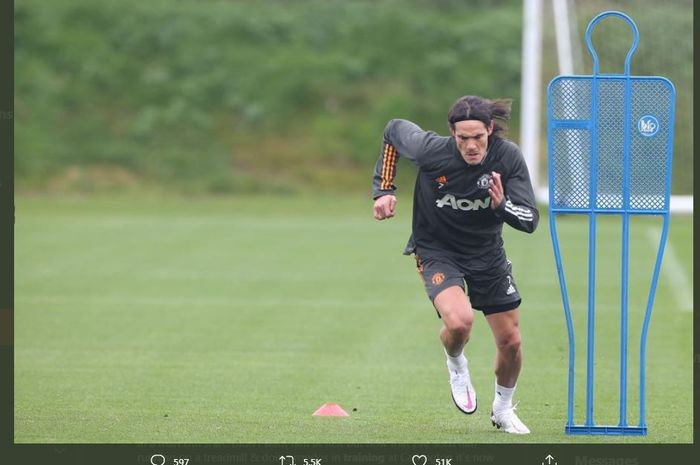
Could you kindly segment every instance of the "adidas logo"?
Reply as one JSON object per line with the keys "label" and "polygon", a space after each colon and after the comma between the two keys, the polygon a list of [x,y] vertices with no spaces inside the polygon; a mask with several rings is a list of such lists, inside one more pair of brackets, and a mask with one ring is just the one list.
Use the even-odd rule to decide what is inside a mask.
{"label": "adidas logo", "polygon": [[510,275],[507,276],[509,286],[508,287],[505,294],[510,295],[516,292],[516,290],[512,283],[512,279]]}

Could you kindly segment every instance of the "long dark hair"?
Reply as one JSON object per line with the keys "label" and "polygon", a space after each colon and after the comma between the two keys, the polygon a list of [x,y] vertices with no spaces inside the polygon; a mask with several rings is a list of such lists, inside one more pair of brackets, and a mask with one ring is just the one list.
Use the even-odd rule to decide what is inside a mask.
{"label": "long dark hair", "polygon": [[467,120],[477,120],[483,122],[487,128],[493,120],[494,127],[492,135],[502,137],[507,131],[507,121],[510,119],[512,99],[495,99],[491,100],[476,96],[463,96],[456,100],[448,112],[448,121],[450,130],[454,130],[456,122]]}

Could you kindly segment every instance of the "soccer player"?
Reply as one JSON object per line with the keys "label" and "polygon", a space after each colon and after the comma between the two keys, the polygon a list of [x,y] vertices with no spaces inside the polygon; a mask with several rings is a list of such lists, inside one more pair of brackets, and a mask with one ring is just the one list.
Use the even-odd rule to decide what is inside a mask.
{"label": "soccer player", "polygon": [[404,251],[405,255],[415,254],[416,263],[427,293],[442,321],[439,335],[445,350],[453,401],[460,411],[470,415],[477,410],[477,396],[471,381],[464,349],[470,337],[474,308],[484,314],[494,336],[496,348],[495,373],[495,393],[491,415],[492,424],[507,433],[528,434],[529,430],[516,414],[512,400],[522,362],[521,336],[518,325],[521,299],[503,246],[502,223],[531,234],[537,227],[539,216],[527,167],[519,147],[503,137],[511,111],[510,100],[491,100],[475,96],[465,96],[458,99],[447,113],[451,136],[446,137],[422,129],[410,121],[396,119],[390,120],[384,131],[383,149],[375,167],[373,179],[374,216],[378,221],[390,218],[396,214],[395,177],[398,157],[410,159],[418,168],[414,194],[412,233]]}

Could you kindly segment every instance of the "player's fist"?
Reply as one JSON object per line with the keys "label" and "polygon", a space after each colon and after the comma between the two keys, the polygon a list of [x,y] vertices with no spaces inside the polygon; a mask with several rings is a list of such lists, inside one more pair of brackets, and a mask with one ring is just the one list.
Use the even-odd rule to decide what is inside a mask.
{"label": "player's fist", "polygon": [[380,197],[376,199],[374,203],[373,210],[374,218],[378,220],[382,220],[393,217],[395,214],[395,208],[397,200],[395,195],[388,194]]}

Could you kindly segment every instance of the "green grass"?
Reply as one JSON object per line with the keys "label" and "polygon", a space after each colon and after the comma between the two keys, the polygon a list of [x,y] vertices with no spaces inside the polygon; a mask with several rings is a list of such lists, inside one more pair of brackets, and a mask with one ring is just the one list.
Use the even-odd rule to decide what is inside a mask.
{"label": "green grass", "polygon": [[[21,443],[425,443],[560,442],[639,443],[692,442],[692,313],[676,300],[668,275],[661,275],[648,342],[648,438],[569,437],[563,434],[566,412],[567,339],[546,216],[534,236],[505,230],[506,246],[521,293],[524,366],[516,393],[521,417],[534,433],[521,438],[495,432],[488,418],[493,392],[493,342],[485,320],[477,317],[468,351],[473,378],[480,397],[480,409],[470,418],[458,413],[450,400],[443,355],[437,336],[440,322],[425,295],[411,259],[400,254],[410,228],[410,201],[402,195],[397,219],[380,223],[371,219],[371,200],[364,198],[225,198],[121,197],[75,198],[20,197],[16,199],[15,272],[15,441]],[[619,260],[615,255],[616,221],[601,221],[600,360],[597,364],[596,410],[602,420],[615,420],[617,387],[615,287],[604,280],[619,275]],[[569,246],[564,256],[572,270],[572,303],[580,308],[585,275],[586,225],[581,217],[564,217],[557,223]],[[669,242],[682,272],[692,284],[692,217],[673,217]],[[337,402],[351,414],[349,418],[315,418],[310,414],[324,402]],[[633,257],[643,261],[652,256],[651,242],[642,233],[633,235]],[[630,319],[631,381],[634,375],[638,320]],[[631,276],[648,276],[635,261]],[[636,419],[636,402],[630,401],[630,418]],[[644,301],[635,289],[630,302]],[[576,310],[577,329],[585,322]],[[656,228],[644,222],[642,230]]]}

